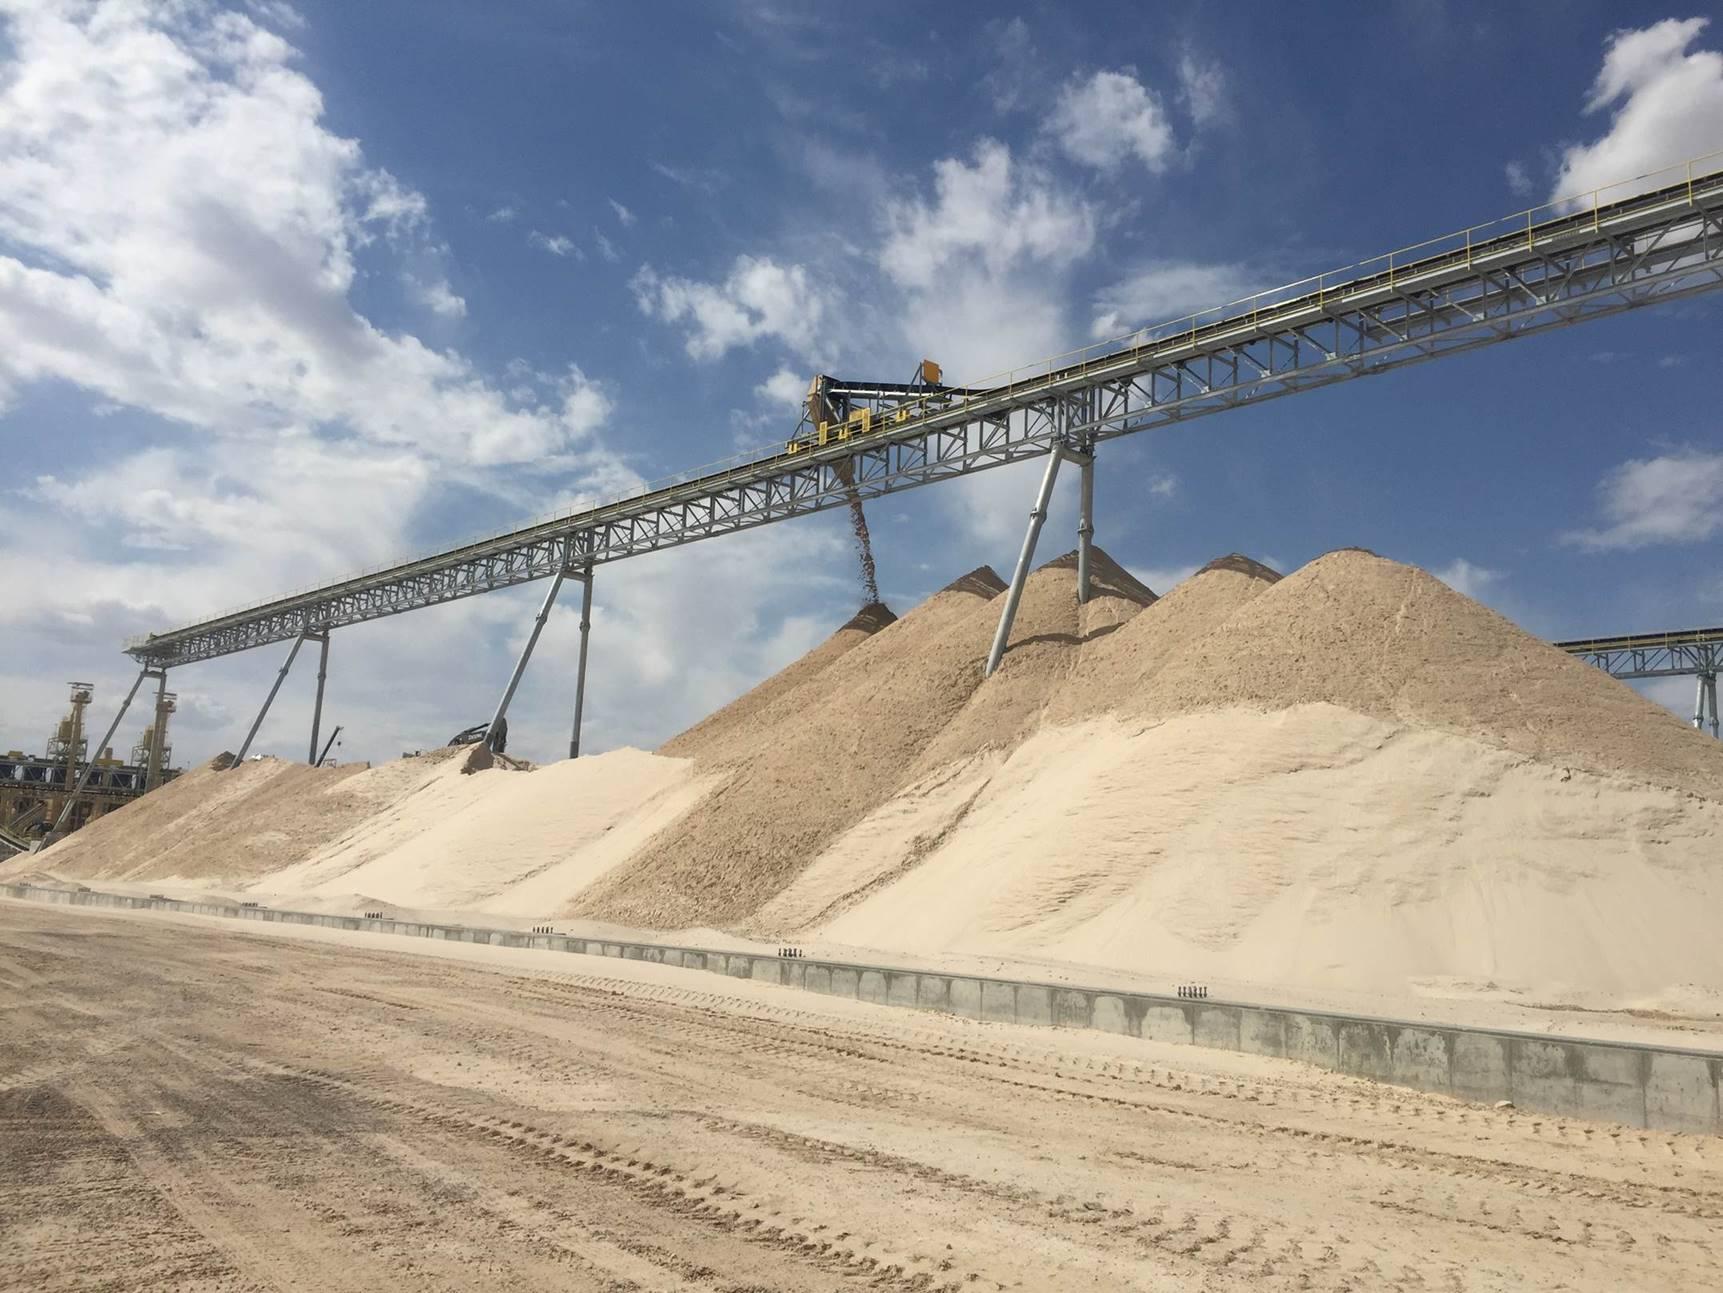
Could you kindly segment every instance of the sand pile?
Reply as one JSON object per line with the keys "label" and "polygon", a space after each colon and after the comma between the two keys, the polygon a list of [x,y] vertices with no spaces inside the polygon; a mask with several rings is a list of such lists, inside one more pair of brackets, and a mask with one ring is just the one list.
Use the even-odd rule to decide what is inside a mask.
{"label": "sand pile", "polygon": [[394,800],[296,864],[273,872],[262,883],[280,894],[335,897],[357,891],[400,906],[538,916],[556,911],[674,822],[708,791],[713,778],[699,776],[690,760],[667,758],[634,749],[624,749],[520,772],[495,769],[465,774],[451,761],[407,795]]}
{"label": "sand pile", "polygon": [[1160,718],[1238,705],[1270,710],[1319,701],[1413,726],[1441,728],[1551,762],[1711,795],[1723,786],[1723,744],[1699,739],[1679,718],[1593,667],[1561,652],[1423,571],[1356,548],[1329,553],[1247,600],[1221,627],[1174,652],[1136,699],[1141,713]]}
{"label": "sand pile", "polygon": [[672,757],[698,757],[712,761],[741,755],[760,740],[764,733],[786,716],[795,714],[805,698],[803,690],[815,684],[819,676],[847,652],[896,620],[894,613],[881,603],[868,604],[822,644],[663,745],[657,753]]}
{"label": "sand pile", "polygon": [[1239,554],[1230,554],[1209,563],[1115,633],[1095,638],[1074,660],[1069,678],[1049,703],[1047,720],[1057,724],[1144,705],[1152,678],[1187,645],[1218,629],[1247,601],[1281,578],[1277,571]]}
{"label": "sand pile", "polygon": [[1003,583],[984,567],[959,578],[903,617],[848,650],[804,688],[794,711],[734,764],[727,779],[687,816],[602,881],[570,909],[569,915],[662,927],[741,921],[776,892],[832,838],[850,826],[900,786],[906,769],[978,686],[988,639],[976,610],[997,595]]}

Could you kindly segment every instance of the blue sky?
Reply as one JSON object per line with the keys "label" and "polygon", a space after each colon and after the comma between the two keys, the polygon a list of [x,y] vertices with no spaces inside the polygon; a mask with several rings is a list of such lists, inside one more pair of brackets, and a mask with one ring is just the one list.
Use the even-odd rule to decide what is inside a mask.
{"label": "blue sky", "polygon": [[[13,576],[0,615],[0,746],[40,748],[73,677],[96,682],[101,716],[129,682],[120,639],[483,532],[784,437],[812,372],[902,379],[925,353],[972,377],[1513,211],[1566,192],[1723,147],[1723,30],[1687,7],[1571,3],[1560,12],[1498,4],[939,6],[329,3],[0,0],[0,559]],[[1426,567],[1546,637],[1723,622],[1723,439],[1715,412],[1719,302],[1702,297],[1105,446],[1098,481],[1098,541],[1160,590],[1215,554],[1238,549],[1289,569],[1334,546],[1359,544]],[[843,521],[826,516],[604,569],[597,580],[588,748],[655,743],[824,637],[856,602]],[[530,588],[341,632],[334,641],[327,722],[346,724],[342,756],[375,759],[436,742],[488,713],[540,592]],[[882,500],[871,509],[886,599],[901,610],[970,566],[1012,562],[1033,486],[1032,465]],[[236,746],[284,648],[178,670],[180,760]],[[574,599],[554,618],[514,713],[518,746],[548,758],[567,740]],[[259,748],[299,753],[311,674],[300,669],[264,729]],[[1043,553],[1072,546],[1072,499],[1061,493]],[[1653,694],[1689,705],[1684,679]]]}

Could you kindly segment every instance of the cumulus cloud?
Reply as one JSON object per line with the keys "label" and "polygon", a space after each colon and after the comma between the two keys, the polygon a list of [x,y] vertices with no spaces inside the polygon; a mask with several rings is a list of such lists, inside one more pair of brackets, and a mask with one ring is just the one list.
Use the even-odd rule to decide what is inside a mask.
{"label": "cumulus cloud", "polygon": [[1096,339],[1112,338],[1139,327],[1173,321],[1191,313],[1235,301],[1262,287],[1262,277],[1241,264],[1161,260],[1144,264],[1101,291],[1094,297],[1091,333]]}
{"label": "cumulus cloud", "polygon": [[784,265],[768,257],[739,256],[723,281],[708,282],[657,273],[650,265],[642,268],[631,283],[638,306],[648,316],[684,328],[687,354],[698,360],[714,360],[733,350],[772,337],[802,356],[812,353],[826,306],[824,294],[807,269],[799,264]]}
{"label": "cumulus cloud", "polygon": [[1609,128],[1600,138],[1565,149],[1552,197],[1571,197],[1715,150],[1723,136],[1723,52],[1694,47],[1710,22],[1706,18],[1668,19],[1643,28],[1615,32],[1606,43],[1603,64],[1584,107],[1587,114],[1610,112]]}
{"label": "cumulus cloud", "polygon": [[625,228],[633,226],[637,218],[632,210],[622,203],[612,198],[607,200],[619,223]]}
{"label": "cumulus cloud", "polygon": [[800,409],[808,391],[809,378],[787,368],[781,368],[754,389],[756,394],[763,402],[791,409]]}
{"label": "cumulus cloud", "polygon": [[[1097,71],[1086,79],[1075,80],[1062,90],[1046,126],[1058,144],[1071,159],[1099,170],[1116,170],[1134,158],[1156,174],[1166,169],[1177,152],[1172,129],[1159,97],[1128,72]],[[1194,85],[1186,88],[1197,95],[1202,112],[1218,109],[1218,84],[1207,84],[1199,74]]]}
{"label": "cumulus cloud", "polygon": [[[184,0],[67,3],[14,7],[3,19],[7,52],[0,80],[0,276],[0,384],[11,387],[59,379],[98,393],[106,399],[219,433],[330,427],[380,445],[410,444],[437,456],[480,463],[528,459],[561,449],[569,431],[552,407],[518,405],[489,383],[464,357],[376,327],[348,301],[362,251],[380,239],[434,260],[425,199],[388,172],[368,165],[358,144],[324,127],[321,95],[297,68],[294,48],[247,16]],[[440,278],[426,276],[417,296],[445,316],[465,307]]]}
{"label": "cumulus cloud", "polygon": [[467,314],[467,302],[453,291],[446,279],[439,277],[427,280],[408,273],[403,276],[403,281],[412,297],[430,311],[444,318],[461,318]]}
{"label": "cumulus cloud", "polygon": [[1478,600],[1486,600],[1487,594],[1499,586],[1504,577],[1503,572],[1476,565],[1464,558],[1457,558],[1445,567],[1431,572],[1437,578],[1462,595]]}
{"label": "cumulus cloud", "polygon": [[1657,544],[1702,542],[1723,530],[1723,452],[1690,447],[1652,458],[1629,460],[1608,472],[1597,487],[1605,525],[1566,534],[1564,540],[1588,549],[1635,549]]}
{"label": "cumulus cloud", "polygon": [[1511,160],[1504,164],[1504,177],[1511,193],[1517,197],[1525,197],[1530,195],[1535,187],[1528,169],[1522,161]]}

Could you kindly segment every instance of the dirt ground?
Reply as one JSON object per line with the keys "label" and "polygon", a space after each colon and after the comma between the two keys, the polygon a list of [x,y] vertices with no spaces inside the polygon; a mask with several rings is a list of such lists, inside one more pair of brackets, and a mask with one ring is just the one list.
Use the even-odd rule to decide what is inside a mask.
{"label": "dirt ground", "polygon": [[155,916],[95,914],[0,901],[0,1288],[9,1289],[1004,1289],[1697,1289],[1723,1286],[1716,1241],[1723,1219],[1723,1139],[1652,1134],[1468,1106],[1257,1058],[946,1019],[648,965],[525,952],[487,958],[425,955],[362,939],[283,937]]}

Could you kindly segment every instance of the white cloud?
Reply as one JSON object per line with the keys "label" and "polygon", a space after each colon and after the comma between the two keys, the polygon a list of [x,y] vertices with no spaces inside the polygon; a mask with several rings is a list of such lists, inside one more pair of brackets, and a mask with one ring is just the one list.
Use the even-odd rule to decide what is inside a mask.
{"label": "white cloud", "polygon": [[1188,314],[1235,301],[1261,287],[1262,277],[1240,264],[1164,260],[1147,263],[1101,291],[1094,299],[1091,333],[1096,339],[1113,338],[1136,328],[1174,321]]}
{"label": "white cloud", "polygon": [[792,409],[800,409],[806,397],[810,378],[787,368],[781,368],[755,388],[755,393],[762,401]]}
{"label": "white cloud", "polygon": [[1723,452],[1689,448],[1648,459],[1630,460],[1608,472],[1598,486],[1605,526],[1572,532],[1564,536],[1565,541],[1590,549],[1635,549],[1655,544],[1705,541],[1723,529]]}
{"label": "white cloud", "polygon": [[563,235],[549,235],[534,229],[528,236],[528,241],[531,246],[559,257],[584,260],[584,254],[572,240]]}
{"label": "white cloud", "polygon": [[770,258],[740,256],[724,281],[715,283],[661,275],[647,265],[633,279],[632,285],[638,306],[648,316],[686,328],[686,351],[697,360],[717,359],[733,348],[750,346],[765,337],[778,340],[799,354],[809,355],[814,348],[825,307],[824,294],[803,265],[783,265]]}
{"label": "white cloud", "polygon": [[1181,55],[1177,67],[1180,100],[1195,126],[1199,128],[1225,121],[1229,115],[1226,75],[1218,63],[1201,60],[1188,49]]}
{"label": "white cloud", "polygon": [[[1046,126],[1068,157],[1099,170],[1116,170],[1134,157],[1154,173],[1163,172],[1177,153],[1172,128],[1158,97],[1129,73],[1098,70],[1086,80],[1072,81],[1061,93]],[[1205,99],[1205,110],[1218,105]]]}
{"label": "white cloud", "polygon": [[1159,596],[1164,596],[1175,586],[1192,576],[1200,567],[1196,565],[1176,565],[1160,567],[1128,567],[1129,573],[1145,584]]}
{"label": "white cloud", "polygon": [[878,261],[895,282],[910,288],[932,288],[952,262],[970,258],[995,274],[1025,260],[1065,265],[1085,257],[1095,242],[1096,218],[1092,208],[1047,174],[1014,160],[1007,145],[987,138],[977,146],[972,163],[953,158],[940,161],[934,167],[934,200],[912,198],[888,203],[883,214],[887,230]]}
{"label": "white cloud", "polygon": [[595,243],[600,253],[607,262],[615,263],[621,261],[621,253],[612,241],[601,231],[594,229],[594,235]]}
{"label": "white cloud", "polygon": [[194,0],[135,0],[95,5],[60,3],[15,10],[6,17],[7,56],[0,68],[0,236],[12,254],[0,255],[0,390],[59,379],[112,400],[220,434],[328,428],[380,445],[410,444],[428,455],[481,463],[533,459],[562,449],[570,434],[552,406],[519,407],[484,379],[464,357],[376,327],[348,301],[360,252],[381,237],[422,259],[439,253],[425,237],[426,200],[386,172],[367,166],[359,145],[325,129],[318,89],[297,68],[293,47],[247,18]]}
{"label": "white cloud", "polygon": [[486,217],[487,221],[495,223],[509,223],[517,219],[519,212],[515,206],[505,204],[491,211]]}
{"label": "white cloud", "polygon": [[636,221],[636,216],[626,205],[612,198],[607,200],[619,223],[625,228],[633,226]]}
{"label": "white cloud", "polygon": [[447,280],[440,277],[426,281],[408,273],[403,280],[412,297],[435,314],[447,318],[461,318],[467,314],[467,302],[453,291]]}
{"label": "white cloud", "polygon": [[1511,160],[1504,164],[1504,177],[1508,186],[1510,193],[1517,197],[1528,197],[1533,191],[1535,186],[1528,169],[1525,164],[1517,160]]}
{"label": "white cloud", "polygon": [[[1612,109],[1609,128],[1599,139],[1566,148],[1552,197],[1572,197],[1716,150],[1723,135],[1723,55],[1714,50],[1691,48],[1709,24],[1706,18],[1670,19],[1642,29],[1617,31],[1608,39],[1602,66],[1585,107],[1587,114]],[[1627,190],[1617,188],[1610,196],[1621,197]]]}
{"label": "white cloud", "polygon": [[1478,566],[1463,558],[1457,558],[1447,566],[1431,572],[1437,578],[1462,595],[1478,600],[1487,600],[1487,594],[1501,583],[1504,577],[1503,572]]}

